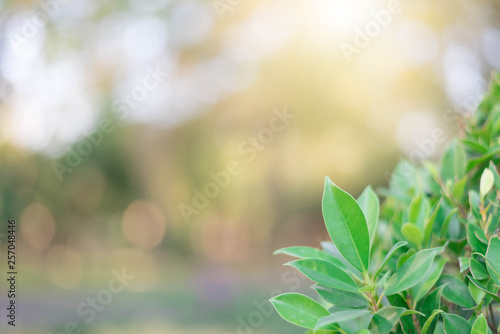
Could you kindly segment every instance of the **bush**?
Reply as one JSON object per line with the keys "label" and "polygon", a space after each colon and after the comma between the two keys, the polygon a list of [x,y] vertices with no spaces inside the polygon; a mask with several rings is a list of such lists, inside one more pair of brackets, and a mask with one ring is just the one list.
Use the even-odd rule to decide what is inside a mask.
{"label": "bush", "polygon": [[399,163],[391,176],[389,188],[377,192],[385,199],[380,206],[378,195],[368,186],[357,200],[326,178],[322,206],[325,225],[333,242],[322,242],[322,250],[309,247],[291,247],[278,250],[275,254],[287,254],[300,259],[285,264],[297,269],[315,283],[312,287],[321,298],[318,302],[302,294],[286,293],[275,297],[270,300],[279,314],[290,323],[309,329],[307,333],[451,333],[498,333],[500,272],[500,179],[497,169],[500,163],[500,76],[493,81],[489,93],[472,116],[465,118],[465,137],[453,141],[447,146],[439,164],[427,162],[417,166],[405,161]]}

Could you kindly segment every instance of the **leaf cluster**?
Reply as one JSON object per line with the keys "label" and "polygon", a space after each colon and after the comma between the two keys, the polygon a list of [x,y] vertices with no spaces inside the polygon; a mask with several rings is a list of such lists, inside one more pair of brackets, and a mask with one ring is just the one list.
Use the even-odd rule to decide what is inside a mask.
{"label": "leaf cluster", "polygon": [[439,163],[427,162],[417,166],[407,161],[400,162],[392,173],[388,188],[375,192],[369,185],[356,200],[326,177],[322,205],[323,216],[331,241],[321,242],[322,249],[307,247],[290,247],[278,250],[274,254],[287,254],[298,259],[285,264],[295,268],[314,282],[313,288],[319,297],[317,301],[299,293],[286,293],[272,298],[271,302],[284,319],[313,333],[383,334],[392,333],[439,333],[476,334],[499,333],[500,245],[500,177],[498,173],[500,162],[500,77],[496,77],[489,92],[474,114],[465,119],[465,136],[448,144]]}

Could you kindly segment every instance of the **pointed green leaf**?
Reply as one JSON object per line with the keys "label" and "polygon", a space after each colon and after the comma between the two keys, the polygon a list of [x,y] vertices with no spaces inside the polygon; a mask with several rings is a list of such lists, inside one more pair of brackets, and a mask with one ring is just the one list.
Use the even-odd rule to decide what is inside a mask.
{"label": "pointed green leaf", "polygon": [[486,259],[487,269],[492,279],[497,286],[500,286],[500,239],[497,234],[496,236],[491,237],[486,253]]}
{"label": "pointed green leaf", "polygon": [[276,310],[284,320],[301,327],[314,329],[316,324],[319,319],[329,315],[329,313],[325,308],[315,301],[305,295],[294,293],[287,293],[275,297],[270,300]]}
{"label": "pointed green leaf", "polygon": [[451,180],[460,179],[464,176],[465,172],[465,153],[463,149],[459,143],[455,140],[449,144],[444,153],[441,162],[441,174],[443,181]]}
{"label": "pointed green leaf", "polygon": [[495,293],[486,288],[485,286],[476,280],[471,276],[469,276],[471,275],[467,276],[470,281],[471,282],[477,287],[483,291],[489,296],[499,303],[500,303],[500,297]]}
{"label": "pointed green leaf", "polygon": [[457,214],[458,210],[457,208],[453,208],[448,214],[445,219],[443,223],[441,228],[440,235],[443,237],[445,237],[449,231],[449,226],[451,221],[454,217]]}
{"label": "pointed green leaf", "polygon": [[358,318],[371,313],[369,310],[363,310],[353,309],[351,310],[341,311],[333,313],[318,320],[317,325],[316,323],[315,329],[324,328],[331,325],[335,324],[339,322],[346,321]]}
{"label": "pointed green leaf", "polygon": [[432,264],[431,268],[427,274],[426,274],[424,279],[412,288],[414,299],[416,301],[418,301],[424,297],[427,293],[434,285],[440,277],[443,269],[447,261],[446,260],[442,260]]}
{"label": "pointed green leaf", "polygon": [[409,206],[408,213],[408,221],[414,224],[422,231],[424,230],[424,223],[428,216],[429,212],[429,205],[426,197],[419,194],[412,200]]}
{"label": "pointed green leaf", "polygon": [[430,327],[432,323],[432,322],[436,316],[443,312],[442,310],[435,310],[427,320],[422,328],[422,329],[420,334],[427,334]]}
{"label": "pointed green leaf", "polygon": [[488,334],[488,327],[484,314],[481,313],[474,323],[474,324],[472,327],[471,334]]}
{"label": "pointed green leaf", "polygon": [[467,308],[471,308],[475,306],[475,302],[470,293],[467,287],[463,281],[451,275],[443,275],[439,281],[438,285],[447,284],[443,291],[443,297],[448,300],[462,307]]}
{"label": "pointed green leaf", "polygon": [[368,228],[363,212],[354,198],[349,194],[338,187],[327,177],[325,180],[325,186],[322,204],[323,215],[327,229],[332,240],[344,258],[355,268],[362,272],[366,273],[369,266],[370,250],[370,240]]}
{"label": "pointed green leaf", "polygon": [[471,257],[470,262],[470,270],[472,274],[475,279],[480,280],[489,278],[489,275],[485,265]]}
{"label": "pointed green leaf", "polygon": [[423,242],[424,246],[426,246],[430,243],[434,223],[439,212],[441,208],[442,202],[442,198],[440,198],[438,202],[437,201],[433,208],[432,213],[425,223],[424,229],[424,233]]}
{"label": "pointed green leaf", "polygon": [[341,261],[334,257],[318,249],[312,247],[300,246],[292,246],[294,247],[289,247],[276,250],[273,254],[284,254],[303,259],[319,259],[327,261],[339,267],[340,268],[345,269],[344,265]]}
{"label": "pointed green leaf", "polygon": [[324,260],[308,259],[295,260],[284,265],[293,266],[306,276],[312,280],[323,285],[332,287],[343,290],[354,292],[358,292],[358,287],[351,277],[342,269]]}
{"label": "pointed green leaf", "polygon": [[444,323],[444,329],[447,334],[470,334],[471,332],[472,327],[470,323],[468,321],[461,317],[455,314],[443,313]]}
{"label": "pointed green leaf", "polygon": [[377,229],[378,222],[379,216],[379,200],[377,196],[371,187],[372,186],[368,186],[359,197],[357,201],[365,216],[368,227],[370,238],[371,245],[373,244]]}
{"label": "pointed green leaf", "polygon": [[430,268],[437,253],[441,251],[443,247],[437,247],[439,248],[427,249],[418,252],[411,257],[399,268],[396,271],[389,280],[384,290],[384,295],[391,295],[410,288],[416,285],[423,279]]}
{"label": "pointed green leaf", "polygon": [[319,296],[323,298],[327,302],[334,305],[339,306],[353,308],[359,308],[368,306],[368,302],[361,294],[344,290],[334,288],[321,285],[314,285],[312,289],[315,289]]}
{"label": "pointed green leaf", "polygon": [[484,254],[486,253],[487,245],[481,241],[478,237],[479,234],[479,236],[484,235],[484,232],[477,226],[472,224],[472,223],[468,223],[470,224],[467,224],[467,239],[468,243],[474,251],[480,253],[480,254]]}
{"label": "pointed green leaf", "polygon": [[388,261],[392,256],[396,250],[402,247],[407,245],[407,242],[405,241],[399,241],[392,247],[384,258],[381,264],[377,270],[374,276],[376,278],[384,267]]}

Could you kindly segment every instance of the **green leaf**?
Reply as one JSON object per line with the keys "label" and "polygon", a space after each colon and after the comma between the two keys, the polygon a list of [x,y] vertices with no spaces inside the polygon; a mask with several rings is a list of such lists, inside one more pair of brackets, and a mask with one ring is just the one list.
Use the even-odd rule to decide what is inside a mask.
{"label": "green leaf", "polygon": [[332,240],[344,258],[355,268],[364,273],[366,273],[369,266],[370,250],[370,240],[368,228],[363,212],[354,198],[349,194],[338,187],[326,176],[322,205],[323,215],[327,229]]}
{"label": "green leaf", "polygon": [[470,323],[468,321],[461,317],[455,314],[443,313],[444,323],[444,329],[447,334],[470,334],[471,332],[472,327]]}
{"label": "green leaf", "polygon": [[[444,288],[444,284],[431,292],[425,297],[419,307],[421,311],[428,316],[424,317],[420,319],[420,324],[423,326],[428,319],[429,319],[432,314],[436,310],[440,309],[441,305],[441,301],[442,293]],[[433,324],[429,324],[430,327],[436,327],[431,325]]]}
{"label": "green leaf", "polygon": [[455,214],[457,214],[458,210],[457,208],[453,208],[448,214],[445,219],[442,225],[440,233],[441,236],[444,237],[446,236],[449,230],[449,226],[452,219]]}
{"label": "green leaf", "polygon": [[385,307],[380,310],[376,313],[374,315],[370,323],[369,327],[373,334],[388,334],[392,329],[398,321],[400,317],[406,310],[405,308],[391,306],[389,307]]}
{"label": "green leaf", "polygon": [[420,247],[422,240],[422,235],[419,228],[415,225],[413,223],[409,222],[410,223],[405,223],[401,228],[401,232],[402,234],[405,238],[407,240],[416,247]]}
{"label": "green leaf", "polygon": [[452,197],[459,203],[464,193],[465,189],[468,179],[467,177],[463,177],[454,184],[451,191]]}
{"label": "green leaf", "polygon": [[481,289],[471,282],[469,282],[468,287],[469,291],[475,302],[476,303],[478,304],[485,301],[482,299],[485,297],[486,293],[486,292]]}
{"label": "green leaf", "polygon": [[344,290],[334,288],[321,285],[314,285],[312,289],[315,289],[319,296],[323,298],[327,302],[334,305],[339,306],[353,308],[359,308],[368,306],[368,302],[361,294]]}
{"label": "green leaf", "polygon": [[324,328],[331,325],[335,324],[339,322],[346,321],[358,318],[371,313],[369,310],[363,310],[353,309],[351,310],[341,311],[333,313],[318,320],[315,329]]}
{"label": "green leaf", "polygon": [[472,274],[475,279],[480,280],[489,278],[489,275],[487,270],[485,266],[477,260],[471,257],[470,262],[470,270]]}
{"label": "green leaf", "polygon": [[323,285],[332,287],[343,290],[354,292],[358,292],[358,287],[351,277],[342,269],[324,260],[308,259],[295,260],[284,265],[293,266],[306,276],[312,280]]}
{"label": "green leaf", "polygon": [[448,300],[462,307],[467,308],[471,308],[475,306],[475,302],[470,293],[467,287],[463,281],[451,275],[443,275],[439,281],[438,285],[447,284],[443,291],[443,297]]}
{"label": "green leaf", "polygon": [[362,280],[363,276],[360,271],[353,267],[342,255],[333,242],[329,241],[323,241],[320,243],[324,252],[340,261],[343,265],[344,266],[340,268],[346,268],[347,271],[357,277],[358,279]]}
{"label": "green leaf", "polygon": [[418,252],[411,257],[399,268],[396,271],[389,280],[384,290],[384,295],[389,295],[397,293],[413,287],[421,281],[429,270],[437,253],[441,251],[443,247],[437,247],[439,248],[427,249]]}
{"label": "green leaf", "polygon": [[500,303],[500,297],[495,294],[497,293],[494,293],[489,290],[485,287],[479,282],[472,277],[471,276],[467,276],[472,283],[477,287],[482,290],[489,296],[499,303]]}
{"label": "green leaf", "polygon": [[359,197],[357,201],[360,207],[364,214],[367,224],[369,232],[371,245],[373,245],[375,235],[376,235],[377,228],[379,216],[379,200],[376,194],[370,186],[368,186]]}
{"label": "green leaf", "polygon": [[429,205],[427,199],[423,195],[419,194],[412,200],[409,206],[408,213],[408,221],[414,224],[422,231],[424,230],[424,223],[428,216],[429,212]]}
{"label": "green leaf", "polygon": [[441,208],[442,202],[442,198],[440,198],[438,202],[437,201],[433,208],[432,213],[429,218],[426,222],[424,226],[424,238],[423,242],[424,246],[426,246],[430,243],[434,223],[439,212]]}
{"label": "green leaf", "polygon": [[492,171],[488,168],[485,168],[483,172],[480,179],[480,194],[482,198],[485,198],[488,193],[490,192],[494,185],[494,175]]}
{"label": "green leaf", "polygon": [[294,247],[289,247],[276,250],[274,253],[275,255],[280,254],[284,254],[303,259],[319,259],[327,261],[343,269],[345,269],[344,265],[341,261],[334,257],[318,249],[312,247],[300,246],[292,246]]}
{"label": "green leaf", "polygon": [[460,257],[459,260],[460,273],[462,273],[469,269],[470,265],[470,258],[466,257]]}
{"label": "green leaf", "polygon": [[392,256],[396,250],[402,247],[407,245],[407,242],[405,241],[399,241],[392,247],[384,258],[382,262],[379,267],[375,273],[374,278],[376,278],[387,263]]}
{"label": "green leaf", "polygon": [[444,182],[451,180],[460,179],[464,176],[465,172],[465,159],[466,161],[465,153],[458,141],[454,140],[449,144],[444,153],[441,162],[441,175]]}
{"label": "green leaf", "polygon": [[485,254],[487,249],[487,245],[481,241],[478,237],[478,235],[484,235],[484,233],[478,226],[471,224],[473,223],[468,223],[467,226],[467,239],[468,243],[475,252],[477,252],[481,254]]}
{"label": "green leaf", "polygon": [[471,334],[488,334],[488,327],[484,314],[481,313],[474,323],[474,324],[472,327]]}
{"label": "green leaf", "polygon": [[[315,301],[305,295],[294,293],[286,293],[270,299],[270,301],[283,319],[291,323],[304,328],[314,329],[318,320],[330,314],[325,308]],[[331,329],[335,329],[333,326]]]}
{"label": "green leaf", "polygon": [[430,327],[432,323],[432,322],[436,316],[443,312],[442,310],[435,310],[427,320],[422,328],[422,329],[420,334],[427,334]]}
{"label": "green leaf", "polygon": [[486,259],[487,269],[492,279],[497,286],[500,286],[500,239],[497,234],[496,236],[491,237],[486,253]]}
{"label": "green leaf", "polygon": [[434,285],[440,277],[443,269],[447,261],[445,259],[440,261],[432,264],[431,268],[427,274],[426,274],[424,279],[412,288],[414,299],[416,301],[418,301],[424,297],[427,293]]}
{"label": "green leaf", "polygon": [[408,259],[416,253],[414,249],[409,249],[408,251],[400,256],[397,261],[397,268],[401,267]]}

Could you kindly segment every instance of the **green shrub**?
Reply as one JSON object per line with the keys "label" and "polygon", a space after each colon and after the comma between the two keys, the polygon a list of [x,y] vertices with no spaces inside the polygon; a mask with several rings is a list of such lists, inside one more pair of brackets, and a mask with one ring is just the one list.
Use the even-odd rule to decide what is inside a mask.
{"label": "green shrub", "polygon": [[473,114],[465,119],[465,134],[463,139],[455,140],[448,145],[439,164],[427,162],[417,166],[405,161],[399,163],[391,176],[388,189],[381,189],[378,193],[385,199],[380,206],[378,195],[368,186],[357,200],[326,178],[322,206],[325,225],[333,242],[322,242],[322,250],[309,247],[291,247],[278,250],[275,254],[287,254],[300,259],[285,264],[297,269],[315,283],[312,287],[320,297],[318,302],[302,294],[286,293],[272,298],[271,302],[282,317],[295,325],[309,329],[307,333],[442,333],[498,333],[500,273],[500,179],[497,169],[500,163],[500,77],[496,77],[484,101]]}

